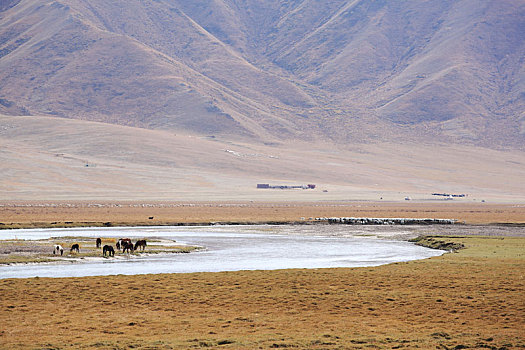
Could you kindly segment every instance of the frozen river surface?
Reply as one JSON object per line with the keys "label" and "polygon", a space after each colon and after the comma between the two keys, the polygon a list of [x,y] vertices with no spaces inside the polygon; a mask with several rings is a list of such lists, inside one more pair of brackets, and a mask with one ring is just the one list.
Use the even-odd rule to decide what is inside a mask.
{"label": "frozen river surface", "polygon": [[101,275],[208,272],[247,270],[266,270],[300,268],[323,268],[373,266],[389,263],[421,259],[443,254],[443,251],[428,249],[394,238],[400,232],[390,232],[380,227],[376,233],[372,227],[366,232],[346,226],[210,226],[206,227],[146,227],[11,230],[0,231],[0,239],[40,239],[65,236],[102,237],[129,237],[133,240],[138,238],[159,237],[174,240],[179,244],[203,246],[205,250],[184,254],[148,255],[123,259],[95,259],[74,263],[49,263],[0,266],[0,278],[53,277],[75,277]]}

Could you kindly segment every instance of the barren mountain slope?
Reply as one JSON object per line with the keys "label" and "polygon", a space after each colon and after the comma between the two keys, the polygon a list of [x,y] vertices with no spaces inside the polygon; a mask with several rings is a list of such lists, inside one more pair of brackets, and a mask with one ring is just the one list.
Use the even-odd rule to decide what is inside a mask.
{"label": "barren mountain slope", "polygon": [[311,140],[322,139],[340,143],[384,140],[443,141],[501,147],[523,148],[525,144],[524,51],[525,6],[521,0],[487,0],[435,1],[337,0],[328,2],[263,0],[144,1],[60,0],[5,0],[0,7],[0,112],[13,115],[48,115],[157,129],[275,142],[281,139]]}
{"label": "barren mountain slope", "polygon": [[[92,2],[79,3],[72,1],[67,4],[52,2],[42,5],[37,2],[22,2],[3,13],[2,23],[5,30],[3,36],[8,43],[0,64],[3,74],[2,92],[5,97],[3,105],[16,105],[23,111],[143,127],[173,130],[186,130],[204,134],[211,133],[242,134],[249,136],[265,137],[267,129],[286,134],[301,132],[294,125],[275,113],[270,113],[273,104],[283,104],[275,97],[269,96],[261,101],[253,100],[259,89],[265,89],[290,104],[308,105],[310,98],[284,80],[256,69],[204,31],[182,12],[157,5],[152,11],[144,2],[100,2],[98,10]],[[185,51],[195,51],[200,60],[213,62],[223,68],[201,63],[202,68],[189,57],[182,62],[175,51],[189,45],[198,46]],[[211,72],[239,80],[245,79],[254,82],[238,88],[235,81],[225,87],[220,76],[207,77]],[[120,28],[129,28],[126,33],[120,33]],[[167,19],[159,18],[166,14],[172,15]],[[119,23],[118,18],[126,19],[126,23]],[[182,44],[176,38],[188,40]],[[106,15],[106,20],[99,11]],[[144,17],[150,18],[150,23]]]}
{"label": "barren mountain slope", "polygon": [[[298,79],[324,91],[332,97],[332,103],[347,111],[358,111],[359,115],[375,115],[397,124],[420,127],[417,131],[436,136],[446,136],[457,142],[471,141],[488,144],[502,144],[523,143],[525,116],[524,53],[525,3],[516,0],[496,1],[465,0],[461,1],[384,1],[343,0],[326,3],[305,1],[289,2],[251,2],[247,3],[231,0],[228,8],[242,7],[243,28],[260,28],[238,41],[239,33],[231,33],[228,22],[221,12],[192,11],[204,27],[220,34],[223,40],[256,57],[262,56],[290,72]],[[347,117],[345,113],[335,118],[344,125]],[[260,18],[252,14],[264,13]]]}

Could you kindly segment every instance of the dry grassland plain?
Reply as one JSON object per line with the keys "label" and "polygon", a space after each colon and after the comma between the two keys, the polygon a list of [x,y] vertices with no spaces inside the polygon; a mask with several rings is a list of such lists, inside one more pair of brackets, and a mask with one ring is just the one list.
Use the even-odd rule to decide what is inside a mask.
{"label": "dry grassland plain", "polygon": [[124,202],[92,201],[12,202],[0,202],[0,228],[43,227],[122,225],[161,225],[225,223],[303,222],[318,217],[365,217],[388,218],[438,218],[453,219],[470,224],[517,223],[525,223],[525,204],[501,204],[449,202],[445,201],[400,203],[396,202],[348,202],[340,201],[328,202],[182,202]]}
{"label": "dry grassland plain", "polygon": [[372,268],[225,272],[220,273],[172,274],[136,276],[119,276],[54,279],[42,278],[1,280],[0,347],[12,349],[43,348],[50,349],[73,348],[120,349],[234,348],[389,349],[395,348],[446,349],[478,348],[501,349],[519,349],[525,346],[523,326],[525,313],[524,284],[524,238],[502,237],[492,238],[470,237],[453,239],[467,246],[459,252],[425,260],[393,264]]}
{"label": "dry grassland plain", "polygon": [[[349,349],[462,349],[466,348],[519,349],[525,347],[525,278],[525,241],[523,237],[499,236],[493,237],[472,236],[442,238],[464,244],[466,249],[430,259],[365,268],[305,269],[209,273],[63,278],[0,279],[0,349],[57,349],[76,348],[99,349],[172,349],[197,348],[252,349],[258,348]],[[334,203],[329,207],[306,204],[302,207],[265,203],[245,211],[230,203],[199,203],[186,218],[188,222],[243,219],[251,222],[248,212],[258,212],[264,220],[297,220],[296,216],[374,216],[437,217],[450,217],[475,223],[498,222],[523,222],[523,208],[514,206],[456,207],[451,204],[436,207],[413,203],[405,204],[346,203],[363,209],[341,209]],[[191,211],[172,212],[170,208],[141,206],[127,214],[107,207],[97,207],[95,211],[62,211],[55,207],[52,215],[41,207],[17,207],[18,215],[8,216],[13,206],[2,206],[2,222],[19,222],[24,226],[35,222],[46,223],[53,216],[58,221],[75,220],[97,222],[112,217],[116,223],[126,217],[143,220],[142,215],[166,216],[167,221],[178,221]],[[283,217],[272,214],[276,207]]]}

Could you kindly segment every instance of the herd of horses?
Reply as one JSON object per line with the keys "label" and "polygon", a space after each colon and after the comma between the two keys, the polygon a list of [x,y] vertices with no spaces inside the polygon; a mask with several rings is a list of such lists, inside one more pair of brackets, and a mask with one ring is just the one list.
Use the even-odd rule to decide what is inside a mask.
{"label": "herd of horses", "polygon": [[[135,244],[128,238],[120,238],[116,243],[116,248],[123,253],[132,253],[133,251],[141,249],[143,252],[145,249],[147,244],[145,239],[137,240]],[[106,256],[113,257],[115,254],[115,250],[112,245],[106,245],[102,248],[103,256],[106,257]],[[64,248],[60,245],[54,245],[53,254],[58,254],[63,255]],[[78,243],[74,243],[70,248],[70,252],[76,251],[78,254],[80,251],[80,247]],[[96,248],[101,248],[102,244],[102,239],[97,237],[96,242]]]}

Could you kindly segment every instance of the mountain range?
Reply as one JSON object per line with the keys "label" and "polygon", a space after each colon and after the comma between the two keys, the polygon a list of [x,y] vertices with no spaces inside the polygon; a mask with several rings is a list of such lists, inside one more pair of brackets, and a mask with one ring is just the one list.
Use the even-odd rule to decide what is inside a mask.
{"label": "mountain range", "polygon": [[2,0],[0,7],[0,112],[9,115],[45,115],[156,129],[256,139],[270,142],[284,139],[323,140],[367,142],[378,138],[390,140],[436,139],[494,147],[523,146],[525,138],[525,39],[525,4],[519,0],[448,0],[438,1],[336,0],[327,2],[307,0],[210,0],[196,1],[174,0]]}
{"label": "mountain range", "polygon": [[[463,184],[475,193],[498,192],[498,186],[484,178],[492,163],[507,168],[492,180],[519,179],[525,171],[525,3],[521,0],[338,0],[326,1],[304,0],[0,0],[0,137],[2,162],[11,168],[0,173],[5,198],[26,198],[50,188],[60,192],[62,182],[39,176],[40,164],[57,175],[71,162],[73,178],[93,158],[100,164],[119,164],[119,169],[130,169],[128,191],[158,175],[178,171],[189,184],[197,173],[208,187],[225,187],[229,170],[233,182],[250,186],[257,181],[309,180],[356,188],[376,188],[386,172],[392,178],[385,190],[396,194],[402,189],[429,192],[442,180],[447,191],[457,189],[457,174],[473,161]],[[97,198],[110,189],[89,187],[105,177],[101,174],[97,181],[71,182],[66,197],[86,191]],[[225,169],[218,162],[241,153],[250,160]],[[505,186],[506,195],[525,194],[525,189],[516,183]],[[151,193],[163,194],[163,185],[177,180],[157,181]],[[178,151],[191,138],[194,148]],[[165,168],[141,175],[150,166]],[[403,161],[399,154],[410,154],[412,161]],[[384,166],[395,157],[399,165]],[[156,147],[147,138],[159,139]],[[408,179],[408,174],[417,174],[417,180]],[[428,163],[429,173],[420,172]],[[209,180],[224,176],[224,181]]]}

